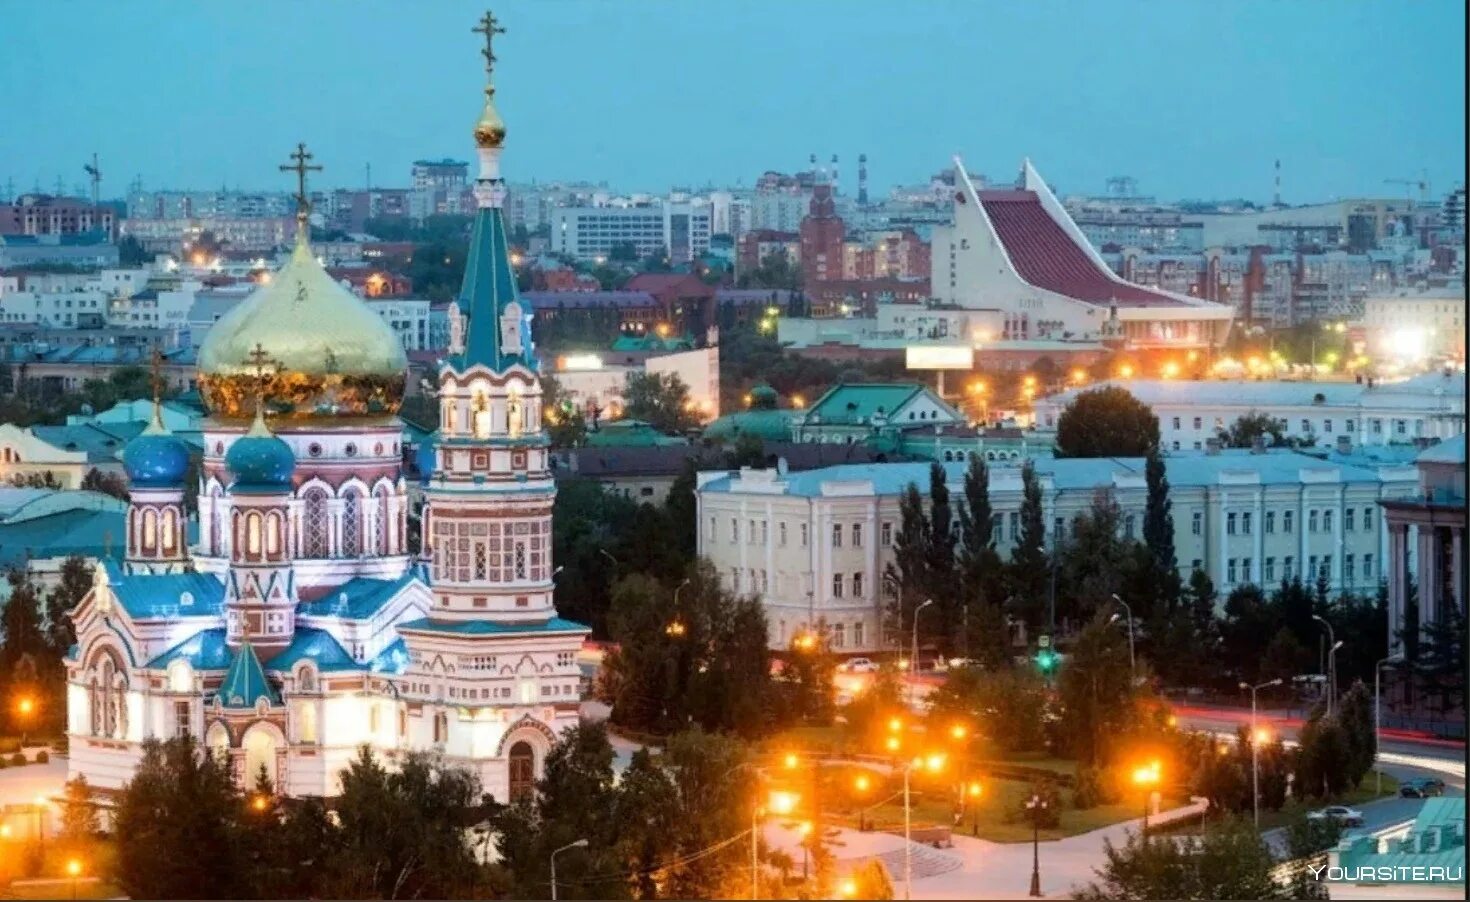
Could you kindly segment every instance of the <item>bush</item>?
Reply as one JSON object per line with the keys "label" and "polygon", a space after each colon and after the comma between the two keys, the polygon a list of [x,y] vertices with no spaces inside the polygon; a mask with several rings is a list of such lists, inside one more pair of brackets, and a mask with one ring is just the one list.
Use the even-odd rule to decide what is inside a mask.
{"label": "bush", "polygon": [[1072,796],[1072,807],[1079,810],[1090,809],[1110,801],[1106,790],[1104,776],[1098,768],[1083,766],[1077,770]]}
{"label": "bush", "polygon": [[8,762],[4,757],[0,757],[0,769],[3,769],[8,766]]}
{"label": "bush", "polygon": [[49,753],[43,749],[37,753],[35,760],[36,763],[41,764],[45,764],[49,762],[50,758]]}
{"label": "bush", "polygon": [[16,737],[5,737],[0,739],[0,755],[9,755],[19,750],[20,746],[20,740]]}
{"label": "bush", "polygon": [[22,752],[15,752],[9,759],[11,766],[22,766],[28,763],[26,758]]}

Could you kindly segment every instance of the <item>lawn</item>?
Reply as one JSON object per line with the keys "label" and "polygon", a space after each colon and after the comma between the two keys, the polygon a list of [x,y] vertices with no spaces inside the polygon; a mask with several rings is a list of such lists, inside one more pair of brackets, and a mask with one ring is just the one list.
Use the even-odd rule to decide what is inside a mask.
{"label": "lawn", "polygon": [[[1281,809],[1273,811],[1262,809],[1260,813],[1260,829],[1264,831],[1285,827],[1301,817],[1305,813],[1330,805],[1360,806],[1365,803],[1397,796],[1399,780],[1384,773],[1381,794],[1375,790],[1374,774],[1370,772],[1364,779],[1360,786],[1332,799],[1324,801],[1320,800],[1307,804],[1290,799]],[[1172,823],[1160,831],[1167,833],[1190,834],[1199,832],[1203,817],[1193,817]]]}
{"label": "lawn", "polygon": [[114,898],[120,895],[120,890],[110,881],[115,861],[115,847],[109,840],[97,839],[83,842],[78,845],[64,844],[53,838],[48,838],[39,868],[35,867],[37,847],[28,842],[15,840],[0,840],[0,898],[72,899],[72,881],[66,876],[68,864],[75,860],[82,869],[75,888],[78,899]]}
{"label": "lawn", "polygon": [[[853,765],[823,767],[817,793],[824,821],[850,828],[858,828],[860,815],[865,822],[884,830],[901,830],[904,820],[903,777]],[[1033,791],[1030,781],[981,776],[979,800],[967,803],[960,831],[996,842],[1029,842],[1033,836],[1029,822],[1014,813]],[[911,785],[912,821],[915,826],[954,825],[955,802],[960,788],[953,775],[914,774]],[[1118,822],[1138,818],[1142,813],[1142,798],[1122,804],[1102,805],[1084,811],[1070,808],[1070,790],[1061,789],[1060,825],[1040,830],[1040,838],[1050,840],[1083,833]],[[775,787],[800,794],[802,807],[807,810],[813,796],[810,770],[780,776]],[[1184,800],[1165,798],[1163,808],[1175,807]],[[1058,771],[1069,762],[1056,762]]]}

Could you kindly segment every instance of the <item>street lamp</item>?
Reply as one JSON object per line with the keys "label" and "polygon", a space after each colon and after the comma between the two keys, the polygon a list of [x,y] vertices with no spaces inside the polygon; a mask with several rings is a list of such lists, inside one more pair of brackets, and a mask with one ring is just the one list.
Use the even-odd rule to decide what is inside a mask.
{"label": "street lamp", "polygon": [[16,710],[22,725],[22,730],[20,746],[23,750],[26,743],[26,734],[36,707],[35,699],[29,695],[21,695],[17,701]]}
{"label": "street lamp", "polygon": [[[1336,694],[1335,675],[1329,663],[1327,711],[1329,718],[1333,711],[1334,700]],[[1311,618],[1323,624],[1326,630],[1328,638],[1328,643],[1335,651],[1336,645],[1332,624],[1320,615],[1313,614]],[[1332,657],[1329,653],[1329,662]]]}
{"label": "street lamp", "polygon": [[77,879],[80,875],[82,871],[82,863],[77,858],[70,858],[66,864],[66,871],[70,879],[71,899],[75,900],[77,897]]}
{"label": "street lamp", "polygon": [[1278,678],[1257,685],[1253,685],[1243,682],[1239,684],[1240,688],[1249,690],[1251,694],[1251,724],[1250,733],[1252,756],[1253,809],[1253,819],[1255,827],[1259,831],[1259,785],[1258,752],[1261,734],[1257,730],[1256,722],[1257,714],[1257,693],[1259,689],[1277,686],[1282,684],[1282,680]]}
{"label": "street lamp", "polygon": [[1033,794],[1024,806],[1030,814],[1033,826],[1033,867],[1030,884],[1029,895],[1036,898],[1041,897],[1039,866],[1039,823],[1041,814],[1048,806],[1047,801],[1038,794]]}
{"label": "street lamp", "polygon": [[1376,767],[1379,754],[1379,747],[1381,743],[1381,679],[1381,670],[1386,664],[1402,662],[1402,655],[1391,655],[1375,663],[1374,674],[1374,725],[1375,755],[1374,759],[1375,769],[1375,789],[1377,794],[1381,794],[1381,788],[1382,772]]}
{"label": "street lamp", "polygon": [[[1127,613],[1127,621],[1129,641],[1130,661],[1130,678],[1136,681],[1136,671],[1134,647],[1134,639],[1133,616],[1131,611],[1131,607],[1116,594],[1112,594],[1112,599],[1122,606]],[[1113,618],[1116,619],[1116,613]]]}
{"label": "street lamp", "polygon": [[932,754],[926,758],[915,758],[905,763],[903,768],[904,780],[903,790],[905,817],[905,857],[904,866],[905,900],[911,899],[912,867],[912,816],[911,793],[911,773],[916,768],[922,769],[926,768],[936,772],[944,767],[944,756],[940,754]]}
{"label": "street lamp", "polygon": [[556,865],[556,858],[559,853],[575,848],[584,848],[588,846],[588,839],[580,839],[554,850],[550,856],[551,899],[555,902],[558,896],[558,891]]}
{"label": "street lamp", "polygon": [[599,548],[598,551],[601,555],[607,558],[612,564],[615,570],[619,567],[619,563],[615,556],[604,548]]}
{"label": "street lamp", "polygon": [[[912,633],[912,655],[911,659],[912,663],[911,674],[917,674],[918,670],[918,637],[919,615],[921,611],[934,603],[933,599],[927,599],[916,607],[913,614]],[[911,691],[911,695],[915,694]]]}
{"label": "street lamp", "polygon": [[1153,789],[1160,781],[1160,765],[1157,760],[1147,765],[1135,769],[1132,775],[1133,782],[1144,790],[1144,802],[1142,826],[1143,838],[1147,838],[1149,806]]}
{"label": "street lamp", "polygon": [[1328,651],[1328,666],[1330,675],[1329,682],[1332,694],[1332,698],[1329,702],[1329,714],[1331,713],[1337,693],[1337,683],[1335,663],[1335,655],[1338,650],[1344,646],[1344,641],[1338,640],[1332,643]]}

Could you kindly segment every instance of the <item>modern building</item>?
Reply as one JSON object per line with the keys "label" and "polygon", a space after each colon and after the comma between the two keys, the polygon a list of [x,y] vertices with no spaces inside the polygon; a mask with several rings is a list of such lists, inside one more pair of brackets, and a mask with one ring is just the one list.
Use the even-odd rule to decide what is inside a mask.
{"label": "modern building", "polygon": [[1002,340],[1053,339],[1108,342],[1132,348],[1200,348],[1216,346],[1224,342],[1233,315],[1230,307],[1192,296],[1134,285],[1115,275],[1027,160],[1016,188],[979,189],[956,159],[957,184],[953,197],[953,224],[933,229],[931,291],[937,304],[989,314],[999,321]]}
{"label": "modern building", "polygon": [[542,420],[539,366],[510,267],[499,164],[506,130],[489,87],[474,133],[481,167],[474,188],[477,206],[464,285],[451,312],[451,338],[438,374],[439,428],[430,448],[421,549],[410,544],[399,410],[408,362],[400,342],[383,319],[326,273],[309,246],[305,213],[299,218],[293,254],[276,276],[215,324],[199,351],[201,393],[209,410],[199,488],[199,539],[188,542],[183,503],[188,448],[158,420],[122,452],[131,484],[121,560],[97,568],[95,585],[73,614],[78,641],[66,656],[69,769],[106,799],[130,780],[147,738],[191,734],[229,761],[236,781],[249,786],[262,771],[280,794],[329,797],[340,793],[339,773],[364,745],[387,757],[428,749],[472,771],[490,796],[512,802],[532,793],[553,743],[578,720],[581,675],[575,659],[588,629],[556,616],[551,541],[552,481]]}
{"label": "modern building", "polygon": [[586,262],[601,262],[609,258],[615,247],[631,244],[639,257],[661,254],[666,255],[672,263],[686,263],[707,252],[711,233],[711,216],[709,206],[664,201],[635,206],[557,207],[551,211],[551,249]]}
{"label": "modern building", "polygon": [[1425,626],[1439,621],[1447,607],[1456,604],[1463,615],[1470,603],[1466,578],[1466,437],[1462,434],[1428,448],[1417,457],[1418,494],[1382,503],[1389,533],[1388,582],[1390,622],[1390,653],[1399,653],[1402,649],[1399,632],[1404,626],[1411,578],[1416,580],[1419,623]]}
{"label": "modern building", "polygon": [[59,233],[51,232],[35,235],[0,234],[0,269],[53,265],[95,268],[118,265],[119,249],[103,231],[79,233]]}
{"label": "modern building", "polygon": [[1335,446],[1345,439],[1351,446],[1399,444],[1458,436],[1465,432],[1466,375],[1462,372],[1430,372],[1398,383],[1371,382],[1257,381],[1115,380],[1084,388],[1073,388],[1035,401],[1036,424],[1041,430],[1054,430],[1063,411],[1083,392],[1111,385],[1127,391],[1158,415],[1161,442],[1166,450],[1202,450],[1243,415],[1264,414],[1281,421],[1283,436],[1313,445]]}
{"label": "modern building", "polygon": [[0,205],[0,236],[42,236],[81,235],[95,232],[100,233],[104,242],[110,242],[116,235],[116,210],[109,204],[95,204],[85,199],[41,194],[23,194],[10,203]]}
{"label": "modern building", "polygon": [[[785,648],[794,635],[819,621],[825,622],[834,649],[852,654],[885,648],[881,630],[891,584],[883,580],[900,524],[900,496],[912,482],[928,497],[929,462],[837,466],[795,474],[774,469],[700,473],[698,494],[699,550],[736,591],[759,594],[767,608],[771,648]],[[1338,463],[1290,451],[1185,453],[1166,456],[1178,562],[1185,579],[1195,567],[1205,572],[1224,595],[1240,584],[1272,585],[1289,578],[1325,576],[1331,589],[1371,594],[1379,584],[1390,544],[1378,506],[1383,499],[1412,498],[1419,490],[1412,466],[1365,467]],[[1037,459],[1034,463],[1041,487],[1048,546],[1065,536],[1073,519],[1090,509],[1097,491],[1110,488],[1123,511],[1124,535],[1140,539],[1147,493],[1143,459]],[[996,463],[989,471],[997,550],[1005,557],[1020,537],[1021,467]],[[966,462],[941,463],[952,495],[962,494]]]}
{"label": "modern building", "polygon": [[1407,289],[1389,294],[1370,294],[1364,301],[1363,322],[1369,336],[1370,350],[1383,357],[1409,363],[1418,363],[1428,360],[1464,362],[1466,357],[1467,304],[1464,284],[1454,288],[1413,290]]}

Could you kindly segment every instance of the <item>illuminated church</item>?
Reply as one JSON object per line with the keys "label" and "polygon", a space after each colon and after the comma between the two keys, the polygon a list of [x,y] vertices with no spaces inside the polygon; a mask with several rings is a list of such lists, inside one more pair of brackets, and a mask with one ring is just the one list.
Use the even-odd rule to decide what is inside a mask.
{"label": "illuminated church", "polygon": [[[199,351],[199,387],[210,414],[198,487],[198,545],[187,547],[184,499],[188,452],[158,419],[122,453],[131,484],[125,558],[98,565],[93,589],[73,614],[78,640],[67,657],[70,769],[103,793],[119,790],[137,767],[145,738],[190,734],[231,760],[238,781],[249,787],[262,767],[284,795],[337,795],[339,773],[364,743],[388,759],[405,750],[432,749],[479,774],[485,789],[501,801],[530,791],[552,742],[579,717],[578,651],[588,630],[555,614],[551,552],[552,481],[542,420],[539,367],[508,253],[500,162],[505,134],[490,81],[474,134],[481,169],[474,188],[477,207],[463,287],[451,313],[451,345],[439,371],[440,421],[422,517],[422,548],[411,547],[399,410],[408,365],[401,344],[383,320],[327,274],[309,247],[305,181],[311,156],[302,145],[292,157],[299,180],[297,237],[291,258],[272,278],[214,325]],[[496,21],[488,14],[480,26],[489,75]]]}

